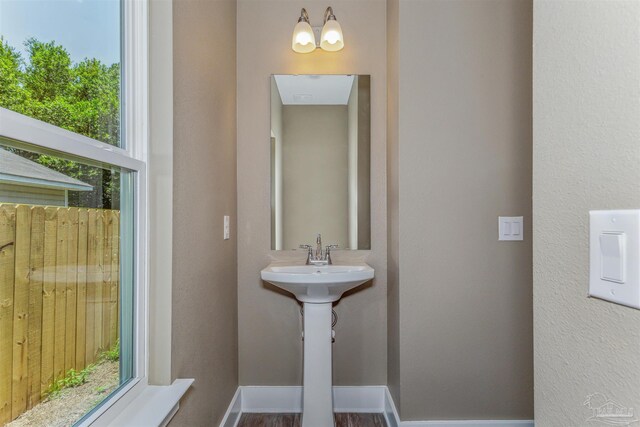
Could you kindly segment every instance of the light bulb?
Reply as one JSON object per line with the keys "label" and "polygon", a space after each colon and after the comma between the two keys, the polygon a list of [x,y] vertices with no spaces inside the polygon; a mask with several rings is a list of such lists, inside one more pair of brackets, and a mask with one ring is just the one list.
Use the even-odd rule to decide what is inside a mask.
{"label": "light bulb", "polygon": [[312,42],[312,37],[306,32],[301,32],[296,35],[296,39],[295,43],[298,44],[302,45],[306,45]]}
{"label": "light bulb", "polygon": [[334,44],[340,39],[340,37],[339,32],[331,30],[333,31],[329,31],[325,34],[324,39],[329,43],[333,45]]}

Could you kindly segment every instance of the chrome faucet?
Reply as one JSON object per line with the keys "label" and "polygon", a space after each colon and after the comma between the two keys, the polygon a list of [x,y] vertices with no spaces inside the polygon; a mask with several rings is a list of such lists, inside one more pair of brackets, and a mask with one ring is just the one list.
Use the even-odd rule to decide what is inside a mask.
{"label": "chrome faucet", "polygon": [[322,241],[321,234],[319,233],[317,234],[316,243],[316,251],[315,255],[316,259],[322,258]]}
{"label": "chrome faucet", "polygon": [[322,248],[322,242],[321,235],[319,232],[316,239],[316,247],[315,254],[311,245],[305,244],[298,246],[302,249],[307,249],[307,257],[306,264],[309,265],[311,264],[316,265],[332,265],[331,252],[332,249],[338,248],[338,245],[326,245],[324,252]]}

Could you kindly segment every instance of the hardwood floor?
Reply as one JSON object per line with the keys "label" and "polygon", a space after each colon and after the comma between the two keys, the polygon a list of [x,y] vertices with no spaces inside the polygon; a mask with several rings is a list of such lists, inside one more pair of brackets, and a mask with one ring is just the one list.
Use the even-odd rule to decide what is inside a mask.
{"label": "hardwood floor", "polygon": [[[268,413],[243,413],[237,427],[301,427],[301,414],[297,413],[291,413],[287,414],[281,413],[274,414]],[[335,413],[336,427],[387,427],[383,413]]]}

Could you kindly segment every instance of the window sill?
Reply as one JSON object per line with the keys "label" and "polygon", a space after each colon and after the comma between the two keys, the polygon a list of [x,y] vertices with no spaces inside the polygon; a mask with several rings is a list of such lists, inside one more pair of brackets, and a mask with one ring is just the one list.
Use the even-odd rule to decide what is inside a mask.
{"label": "window sill", "polygon": [[160,386],[148,385],[141,390],[140,394],[127,405],[108,425],[123,427],[156,426],[166,425],[170,419],[176,412],[179,402],[194,381],[194,379],[176,379],[170,386]]}

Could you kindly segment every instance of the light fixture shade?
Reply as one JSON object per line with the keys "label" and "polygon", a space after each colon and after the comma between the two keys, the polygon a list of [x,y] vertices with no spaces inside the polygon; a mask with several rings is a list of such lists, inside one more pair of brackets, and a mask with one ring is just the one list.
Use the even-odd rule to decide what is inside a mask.
{"label": "light fixture shade", "polygon": [[344,42],[343,35],[340,24],[338,22],[335,18],[327,20],[323,27],[321,35],[320,47],[326,51],[337,51],[341,50],[344,46]]}
{"label": "light fixture shade", "polygon": [[312,28],[308,22],[301,20],[295,25],[292,38],[292,48],[295,52],[302,53],[307,53],[311,52],[316,49],[316,45],[315,36],[313,32]]}

